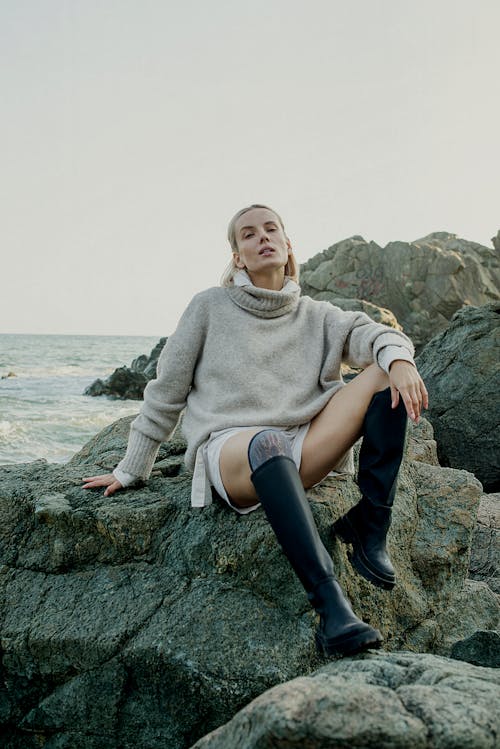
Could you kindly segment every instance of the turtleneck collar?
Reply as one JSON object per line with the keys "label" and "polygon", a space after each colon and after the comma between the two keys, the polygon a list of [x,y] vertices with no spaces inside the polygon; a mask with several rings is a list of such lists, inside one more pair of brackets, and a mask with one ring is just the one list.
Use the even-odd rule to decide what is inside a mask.
{"label": "turtleneck collar", "polygon": [[250,278],[246,272],[241,270],[236,273],[233,278],[233,286],[226,287],[231,299],[239,307],[259,317],[272,318],[281,316],[293,310],[297,305],[300,294],[300,286],[290,278],[286,276],[281,290],[277,291],[254,286]]}

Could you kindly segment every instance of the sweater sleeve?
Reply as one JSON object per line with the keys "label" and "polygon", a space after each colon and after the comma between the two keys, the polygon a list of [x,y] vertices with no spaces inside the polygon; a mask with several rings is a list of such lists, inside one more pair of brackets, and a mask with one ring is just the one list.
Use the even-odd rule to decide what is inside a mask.
{"label": "sweater sleeve", "polygon": [[185,404],[193,379],[194,371],[203,346],[206,316],[202,311],[202,294],[198,294],[193,299],[183,314],[175,332],[169,338],[159,357],[157,368],[157,377],[147,384],[144,391],[144,401],[139,414],[131,425],[126,455],[116,468],[120,471],[138,478],[148,478],[153,467],[161,443],[167,439],[173,431]]}
{"label": "sweater sleeve", "polygon": [[369,316],[362,312],[353,312],[345,311],[335,308],[341,319],[336,322],[344,332],[344,344],[342,358],[344,362],[353,367],[360,367],[364,368],[373,363],[379,363],[379,355],[385,347],[399,346],[407,355],[401,357],[413,362],[414,347],[410,339],[403,333],[390,327],[373,321]]}

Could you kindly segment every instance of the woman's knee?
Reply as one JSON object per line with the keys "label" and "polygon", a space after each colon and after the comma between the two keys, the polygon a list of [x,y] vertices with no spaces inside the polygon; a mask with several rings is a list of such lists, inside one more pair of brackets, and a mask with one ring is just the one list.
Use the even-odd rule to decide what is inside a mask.
{"label": "woman's knee", "polygon": [[253,472],[258,468],[269,460],[275,457],[284,456],[293,459],[292,447],[290,441],[285,433],[276,429],[265,429],[254,435],[251,439],[248,448],[248,460],[250,468]]}

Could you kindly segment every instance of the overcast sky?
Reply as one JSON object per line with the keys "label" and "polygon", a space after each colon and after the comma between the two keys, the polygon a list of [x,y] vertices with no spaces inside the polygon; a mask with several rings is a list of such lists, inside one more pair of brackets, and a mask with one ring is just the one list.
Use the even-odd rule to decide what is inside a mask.
{"label": "overcast sky", "polygon": [[299,262],[343,238],[358,234],[383,245],[395,239],[410,241],[434,231],[448,231],[489,246],[500,225],[499,47],[500,7],[498,0],[303,0],[0,0],[1,181],[0,208],[0,332],[164,335],[171,332],[193,293],[217,283],[231,253],[225,237],[228,220],[240,207],[256,201],[269,204],[281,213]]}

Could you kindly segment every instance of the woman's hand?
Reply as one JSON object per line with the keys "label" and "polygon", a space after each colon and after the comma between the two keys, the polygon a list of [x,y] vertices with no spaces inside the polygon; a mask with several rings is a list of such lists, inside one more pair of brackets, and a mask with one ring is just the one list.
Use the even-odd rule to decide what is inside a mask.
{"label": "woman's hand", "polygon": [[417,424],[418,424],[422,409],[428,409],[428,393],[423,381],[414,365],[404,360],[395,360],[390,367],[389,376],[392,401],[392,408],[396,408],[399,402],[400,394],[409,417]]}
{"label": "woman's hand", "polygon": [[112,473],[84,478],[81,481],[86,482],[83,487],[85,489],[105,486],[107,487],[104,493],[104,496],[110,496],[118,490],[123,488],[122,484],[118,481],[116,479]]}

